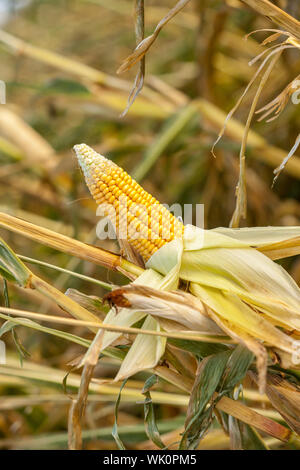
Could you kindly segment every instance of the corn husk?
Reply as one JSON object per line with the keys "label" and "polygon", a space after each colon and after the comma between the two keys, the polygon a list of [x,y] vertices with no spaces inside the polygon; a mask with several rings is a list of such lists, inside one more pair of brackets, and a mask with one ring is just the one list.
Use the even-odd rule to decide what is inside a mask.
{"label": "corn husk", "polygon": [[[116,377],[115,376],[115,381],[120,381],[142,370],[154,368],[158,363],[165,351],[166,342],[166,338],[158,336],[146,336],[142,334],[139,334],[134,341],[122,364]],[[149,315],[148,316],[140,329],[161,331],[161,326],[154,318]]]}
{"label": "corn husk", "polygon": [[300,236],[300,227],[288,226],[276,227],[268,226],[266,227],[258,227],[231,228],[219,227],[212,230],[209,232],[216,232],[241,241],[253,247],[258,248],[264,247],[268,248],[271,244],[283,242],[289,240],[295,239]]}
{"label": "corn husk", "polygon": [[[166,339],[161,337],[147,336],[141,334],[136,337],[132,345],[130,350],[124,360],[117,376],[115,380],[128,377],[142,370],[148,369],[155,366],[164,352]],[[116,309],[112,307],[106,316],[103,323],[113,325],[129,327],[147,317],[142,325],[141,329],[160,331],[160,325],[155,319],[147,315],[145,311],[134,310],[126,308]],[[164,279],[158,272],[148,269],[132,283],[140,283],[160,289]],[[104,350],[117,340],[123,334],[113,332],[105,331],[102,338],[102,345],[101,350]]]}
{"label": "corn husk", "polygon": [[[298,311],[300,291],[297,285],[284,269],[259,250],[267,250],[291,241],[296,247],[300,231],[299,227],[257,228],[231,229],[219,228],[209,231],[186,225],[184,237],[175,239],[158,250],[146,263],[146,271],[133,282],[131,286],[115,291],[116,296],[122,296],[122,303],[115,302],[116,306],[125,304],[125,308],[117,309],[111,308],[103,323],[129,327],[146,318],[142,327],[158,331],[162,329],[169,331],[181,329],[208,333],[216,335],[227,334],[237,341],[247,346],[256,356],[260,388],[264,389],[268,356],[267,349],[272,348],[286,360],[291,358],[294,352],[294,335],[300,328],[300,315]],[[141,334],[136,337],[115,380],[127,377],[141,370],[155,367],[164,353],[165,339],[157,337],[145,336]],[[102,350],[109,346],[119,338],[121,334],[106,331],[103,336]],[[181,291],[173,292],[182,280],[187,282],[191,295]],[[289,334],[292,329],[293,335]]]}
{"label": "corn husk", "polygon": [[[179,283],[180,279],[189,282],[190,291],[209,307],[207,311],[233,337],[244,343],[248,341],[248,348],[252,344],[253,352],[261,343],[267,347],[272,346],[289,354],[294,354],[294,339],[281,329],[300,331],[300,316],[299,312],[300,290],[288,273],[279,265],[252,246],[265,247],[299,237],[300,229],[296,227],[274,229],[274,233],[269,229],[216,229],[212,231],[203,230],[192,226],[186,226],[183,240],[176,239],[161,248],[147,262],[146,267],[156,270],[166,277],[169,283]],[[266,363],[256,349],[256,354],[265,367]]]}
{"label": "corn husk", "polygon": [[[174,328],[176,323],[181,330],[183,329],[216,335],[223,335],[224,333],[208,315],[205,305],[194,296],[190,294],[181,291],[171,292],[164,291],[141,285],[137,283],[117,289],[113,293],[106,295],[110,300],[117,305],[127,301],[131,309],[140,312],[145,312],[158,319],[161,324],[169,331]],[[167,324],[164,320],[170,321]],[[119,300],[121,295],[122,300]]]}

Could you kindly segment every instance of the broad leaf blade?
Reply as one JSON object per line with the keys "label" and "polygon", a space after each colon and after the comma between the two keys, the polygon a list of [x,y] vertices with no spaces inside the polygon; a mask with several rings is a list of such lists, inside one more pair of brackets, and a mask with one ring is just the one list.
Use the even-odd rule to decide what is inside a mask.
{"label": "broad leaf blade", "polygon": [[16,283],[21,286],[25,286],[29,283],[30,279],[30,272],[26,266],[19,259],[5,242],[0,238],[0,274],[7,280],[11,282]]}
{"label": "broad leaf blade", "polygon": [[150,390],[157,382],[157,375],[152,375],[145,383],[142,393],[145,395],[144,408],[144,418],[146,433],[150,440],[158,447],[162,449],[166,447],[165,446],[161,439],[159,431],[157,427],[154,408],[150,392]]}

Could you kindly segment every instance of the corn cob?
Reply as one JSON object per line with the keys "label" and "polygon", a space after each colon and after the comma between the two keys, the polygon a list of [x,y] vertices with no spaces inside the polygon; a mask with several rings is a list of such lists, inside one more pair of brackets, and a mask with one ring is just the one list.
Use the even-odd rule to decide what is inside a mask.
{"label": "corn cob", "polygon": [[98,205],[104,205],[107,209],[106,215],[111,219],[117,234],[122,234],[141,256],[146,261],[162,246],[175,238],[182,237],[184,228],[183,224],[152,196],[148,193],[121,168],[114,163],[84,144],[73,146],[87,184],[92,195]]}

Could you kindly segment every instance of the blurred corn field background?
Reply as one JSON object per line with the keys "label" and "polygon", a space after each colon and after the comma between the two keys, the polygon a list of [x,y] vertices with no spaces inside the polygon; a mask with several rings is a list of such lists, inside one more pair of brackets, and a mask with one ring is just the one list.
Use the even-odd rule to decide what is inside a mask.
{"label": "blurred corn field background", "polygon": [[[0,448],[33,449],[76,448],[82,432],[83,449],[139,449],[178,448],[187,415],[193,414],[189,397],[198,364],[191,348],[176,350],[180,336],[172,339],[160,367],[172,373],[172,366],[186,377],[186,386],[182,388],[143,370],[124,382],[113,382],[134,332],[124,335],[117,345],[111,345],[92,370],[86,406],[81,399],[86,391],[78,365],[94,337],[93,332],[67,314],[71,307],[49,290],[50,285],[92,313],[90,320],[103,319],[109,308],[101,299],[112,287],[127,285],[126,269],[121,273],[108,269],[91,245],[119,253],[118,242],[97,239],[96,233],[96,205],[90,196],[72,147],[83,141],[125,169],[148,191],[163,203],[205,204],[205,228],[228,227],[236,206],[236,188],[240,172],[239,156],[246,122],[257,92],[255,86],[250,88],[214,150],[215,158],[211,151],[228,113],[236,104],[256,72],[258,65],[248,63],[274,43],[260,44],[272,33],[262,31],[245,38],[251,31],[281,28],[295,38],[296,46],[282,51],[259,98],[258,109],[273,101],[299,74],[300,6],[298,0],[274,0],[270,4],[289,14],[287,23],[278,22],[267,2],[251,0],[194,0],[177,2],[184,7],[164,25],[142,61],[129,67],[125,60],[140,40],[151,35],[158,24],[176,4],[175,0],[146,0],[145,5],[145,26],[133,13],[144,3],[132,0],[11,0],[0,2],[1,21],[0,44],[1,79],[6,85],[6,105],[0,105],[0,235],[38,279],[42,278],[48,287],[35,283],[35,289],[25,289],[10,281],[24,279],[22,268],[11,277],[1,278],[0,335],[6,346],[6,364],[0,365]],[[245,179],[247,194],[247,217],[241,219],[240,226],[300,226],[300,152],[296,149],[299,138],[300,108],[288,99],[282,113],[268,123],[255,113],[247,141]],[[216,407],[214,417],[205,416],[211,427],[197,445],[199,449],[255,448],[299,449],[299,372],[278,368],[273,372],[264,394],[259,394],[255,369],[244,378],[241,405],[229,418],[230,405]],[[299,285],[300,281],[300,261],[294,256],[280,262]],[[1,274],[11,266],[20,266],[1,244]],[[69,239],[58,240],[56,248],[50,240],[52,231],[84,243],[64,249]],[[274,171],[294,147],[293,154],[273,186]],[[208,348],[203,356],[223,352],[223,343],[204,343]],[[287,399],[285,419],[277,410],[275,396]],[[132,105],[122,117],[138,70],[136,88],[131,97]],[[17,226],[17,217],[32,225]],[[37,313],[36,317],[25,316],[24,311]],[[56,317],[49,323],[44,315]],[[237,388],[231,398],[240,396]],[[142,81],[140,93],[133,99]]]}

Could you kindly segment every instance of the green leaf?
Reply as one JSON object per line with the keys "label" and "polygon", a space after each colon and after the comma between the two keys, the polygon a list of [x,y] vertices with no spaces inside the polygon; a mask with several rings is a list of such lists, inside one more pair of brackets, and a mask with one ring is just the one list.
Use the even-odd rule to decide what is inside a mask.
{"label": "green leaf", "polygon": [[85,96],[90,94],[89,90],[85,86],[80,83],[73,80],[69,80],[60,78],[55,78],[46,82],[40,89],[41,93],[49,93],[75,95]]}
{"label": "green leaf", "polygon": [[142,161],[135,170],[133,176],[135,180],[139,181],[143,179],[161,155],[171,143],[174,144],[174,141],[183,130],[187,124],[191,122],[197,113],[197,109],[193,103],[183,108],[177,113],[169,119],[163,127],[160,133],[151,145],[147,147],[147,150]]}
{"label": "green leaf", "polygon": [[12,330],[16,325],[16,324],[10,321],[6,321],[0,328],[0,338],[6,333]]}
{"label": "green leaf", "polygon": [[[7,315],[0,313],[0,318],[8,321],[0,327],[0,336],[9,331],[14,327],[18,325],[23,326],[37,330],[45,333],[50,334],[75,343],[87,348],[91,345],[91,341],[89,340],[67,332],[43,326],[38,323],[26,318],[11,317]],[[114,358],[121,361],[125,358],[127,351],[127,347],[108,347],[103,351],[103,355]],[[6,325],[7,322],[10,325]]]}
{"label": "green leaf", "polygon": [[112,433],[113,438],[114,438],[119,450],[126,450],[125,446],[124,445],[119,436],[118,431],[118,427],[117,423],[118,417],[118,410],[121,398],[121,393],[128,379],[125,379],[122,384],[120,388],[119,394],[115,405],[115,411],[114,413],[115,417],[115,421],[113,426]]}
{"label": "green leaf", "polygon": [[188,351],[202,359],[203,358],[210,355],[219,353],[220,352],[228,350],[228,347],[222,344],[216,343],[206,343],[197,341],[168,338],[168,343],[169,343],[181,349]]}
{"label": "green leaf", "polygon": [[144,420],[146,433],[149,439],[158,447],[162,449],[166,447],[164,443],[162,442],[159,431],[157,427],[155,415],[154,408],[152,400],[150,393],[150,389],[157,383],[157,376],[152,374],[147,380],[144,385],[142,392],[145,396],[144,407]]}
{"label": "green leaf", "polygon": [[31,274],[27,267],[23,264],[6,243],[0,238],[0,274],[7,280],[11,282],[16,283],[21,286],[25,286],[29,283],[30,275]]}
{"label": "green leaf", "polygon": [[182,450],[191,450],[196,449],[201,438],[211,422],[212,418],[212,409],[210,406],[207,410],[206,407],[213,396],[220,382],[230,355],[230,351],[226,351],[206,358],[201,361],[199,365],[196,377],[191,394],[183,436],[179,448]]}
{"label": "green leaf", "polygon": [[[214,415],[214,409],[216,404],[222,396],[232,394],[235,386],[242,381],[253,360],[253,355],[248,349],[239,344],[233,351],[229,350],[207,357],[200,362],[191,394],[185,426],[185,430],[180,445],[180,449],[185,449],[192,450],[197,448],[200,440],[212,422]],[[217,392],[217,396],[213,395]]]}
{"label": "green leaf", "polygon": [[[16,325],[12,325],[11,330],[14,343],[19,353],[19,357],[21,368],[23,364],[23,358],[31,356],[30,355],[30,353],[25,349],[20,340],[14,327]],[[4,303],[5,307],[9,308],[10,306],[8,287],[6,279],[4,279]],[[0,330],[0,337],[1,335],[1,328]]]}
{"label": "green leaf", "polygon": [[234,350],[231,355],[226,366],[226,369],[224,373],[224,381],[222,385],[222,394],[227,394],[231,392],[237,384],[242,381],[254,358],[254,356],[247,348],[242,345],[238,345]]}

